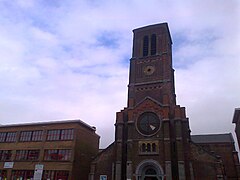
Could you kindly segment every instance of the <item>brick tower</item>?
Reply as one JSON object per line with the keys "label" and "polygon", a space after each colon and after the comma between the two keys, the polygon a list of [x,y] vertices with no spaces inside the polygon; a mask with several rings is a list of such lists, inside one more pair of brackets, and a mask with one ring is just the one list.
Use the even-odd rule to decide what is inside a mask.
{"label": "brick tower", "polygon": [[189,137],[190,139],[189,122],[185,115],[185,108],[176,105],[174,82],[174,70],[172,67],[172,43],[167,23],[162,23],[133,30],[134,35],[133,44],[133,50],[132,57],[130,61],[130,73],[128,91],[128,107],[117,114],[116,127],[116,158],[115,171],[116,179],[162,179],[166,176],[166,179],[185,179],[190,176],[189,159]]}

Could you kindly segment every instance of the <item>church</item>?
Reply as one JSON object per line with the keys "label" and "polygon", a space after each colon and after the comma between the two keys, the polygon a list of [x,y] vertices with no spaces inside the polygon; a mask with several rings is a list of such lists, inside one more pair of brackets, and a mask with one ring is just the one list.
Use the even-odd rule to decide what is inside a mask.
{"label": "church", "polygon": [[[92,162],[89,177],[90,180],[168,180],[191,180],[240,179],[240,172],[238,154],[235,148],[234,141],[231,133],[223,134],[195,135],[191,136],[191,131],[189,125],[189,120],[186,116],[185,107],[176,104],[176,99],[174,77],[174,71],[172,63],[172,42],[169,28],[167,23],[161,23],[139,28],[133,30],[133,49],[132,56],[130,60],[130,66],[127,107],[116,113],[115,132],[115,141],[106,148],[99,152]],[[237,122],[236,117],[234,122]]]}

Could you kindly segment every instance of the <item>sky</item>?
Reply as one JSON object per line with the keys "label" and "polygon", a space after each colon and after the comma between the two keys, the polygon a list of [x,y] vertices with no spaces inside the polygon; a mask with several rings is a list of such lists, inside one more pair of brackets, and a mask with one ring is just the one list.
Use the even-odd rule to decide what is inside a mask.
{"label": "sky", "polygon": [[80,119],[88,124],[97,128],[97,134],[101,136],[100,147],[104,148],[114,141],[114,125],[116,118],[116,113],[127,106],[127,91],[129,68],[129,61],[131,57],[133,35],[132,30],[143,26],[159,23],[168,22],[173,43],[173,64],[175,71],[175,85],[178,104],[186,108],[192,134],[229,133],[235,131],[232,122],[234,109],[240,107],[240,0],[186,0],[182,1],[174,0],[69,0],[0,0],[0,125],[31,122],[43,122],[55,120],[67,120]]}

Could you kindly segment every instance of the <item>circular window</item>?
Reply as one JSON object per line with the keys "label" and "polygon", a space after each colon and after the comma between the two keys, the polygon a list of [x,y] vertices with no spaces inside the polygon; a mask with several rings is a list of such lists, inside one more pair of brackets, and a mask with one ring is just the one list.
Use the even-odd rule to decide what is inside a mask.
{"label": "circular window", "polygon": [[146,75],[150,75],[154,73],[155,69],[155,67],[153,66],[147,66],[145,67],[144,68],[144,74]]}
{"label": "circular window", "polygon": [[160,126],[160,120],[158,116],[154,113],[150,112],[146,112],[142,114],[137,121],[137,128],[140,133],[144,135],[149,136],[153,135],[159,130]]}

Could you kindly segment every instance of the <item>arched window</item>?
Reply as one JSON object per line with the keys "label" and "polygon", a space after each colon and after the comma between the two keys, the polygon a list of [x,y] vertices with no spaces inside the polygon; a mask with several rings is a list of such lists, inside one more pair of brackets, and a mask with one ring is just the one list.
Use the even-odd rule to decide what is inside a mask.
{"label": "arched window", "polygon": [[147,143],[147,152],[151,152],[151,144],[149,143]]}
{"label": "arched window", "polygon": [[154,142],[152,145],[152,152],[156,152],[156,144]]}
{"label": "arched window", "polygon": [[146,152],[146,144],[144,142],[142,145],[142,150],[141,148],[142,152]]}
{"label": "arched window", "polygon": [[156,34],[152,34],[151,37],[151,55],[156,55]]}
{"label": "arched window", "polygon": [[143,56],[148,56],[148,52],[149,40],[148,36],[144,36],[143,43]]}

